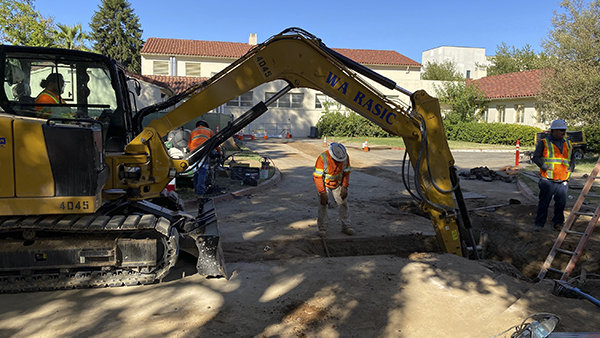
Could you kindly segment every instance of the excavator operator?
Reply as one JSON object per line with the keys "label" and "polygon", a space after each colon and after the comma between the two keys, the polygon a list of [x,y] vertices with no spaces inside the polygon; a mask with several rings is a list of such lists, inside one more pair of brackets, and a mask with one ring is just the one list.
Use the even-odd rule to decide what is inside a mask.
{"label": "excavator operator", "polygon": [[318,191],[320,202],[318,212],[318,222],[319,236],[325,238],[328,225],[328,218],[327,211],[329,199],[328,194],[332,194],[338,206],[340,219],[342,223],[342,232],[348,235],[354,235],[354,229],[350,227],[347,198],[348,194],[349,176],[352,170],[346,148],[340,143],[333,142],[329,145],[328,150],[324,152],[317,158],[313,173],[314,181]]}
{"label": "excavator operator", "polygon": [[40,86],[45,89],[37,96],[35,103],[46,104],[43,106],[37,106],[38,116],[42,118],[48,118],[52,117],[52,114],[65,118],[73,117],[69,108],[59,107],[52,108],[45,105],[50,104],[64,104],[66,103],[60,96],[64,90],[65,83],[62,74],[58,73],[52,73],[47,76],[47,78],[41,81]]}
{"label": "excavator operator", "polygon": [[[214,135],[214,133],[207,122],[203,120],[199,120],[196,124],[196,128],[191,133],[188,142],[188,147],[190,152],[194,150]],[[209,161],[205,161],[203,165],[197,168],[193,176],[194,191],[197,199],[202,199],[206,191],[205,183],[207,174],[209,167]],[[215,151],[221,154],[221,150],[218,145]]]}

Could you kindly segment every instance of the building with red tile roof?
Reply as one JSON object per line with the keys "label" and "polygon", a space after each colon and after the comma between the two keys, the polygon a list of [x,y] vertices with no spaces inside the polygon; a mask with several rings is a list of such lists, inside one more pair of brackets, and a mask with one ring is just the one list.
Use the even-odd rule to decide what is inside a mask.
{"label": "building with red tile roof", "polygon": [[541,128],[545,127],[545,121],[542,120],[542,105],[537,101],[536,97],[540,90],[540,82],[545,70],[540,69],[528,71],[518,72],[485,77],[477,80],[467,80],[467,84],[474,84],[485,93],[486,110],[484,113],[484,121],[489,122],[511,123],[537,126]]}
{"label": "building with red tile roof", "polygon": [[[213,76],[256,47],[256,36],[251,33],[249,43],[156,38],[148,38],[141,51],[143,76],[168,85],[178,93]],[[540,116],[540,107],[535,98],[538,89],[541,71],[530,71],[482,78],[477,80],[470,80],[486,92],[486,108],[483,119],[488,122],[515,123],[543,126]],[[304,88],[295,88],[274,105],[268,108],[271,113],[266,113],[244,131],[251,134],[252,130],[267,129],[268,134],[277,134],[284,129],[290,129],[292,134],[304,136],[310,134],[310,128],[315,126],[322,113],[322,101],[329,100],[326,96],[315,90]],[[333,48],[337,52],[370,68],[380,74],[395,81],[398,85],[410,91],[424,89],[434,96],[433,81],[420,81],[421,64],[393,50],[377,50]],[[238,117],[253,105],[268,98],[284,86],[284,81],[276,80],[259,86],[216,108],[214,112],[223,113]],[[386,95],[398,97],[408,103],[407,98],[397,92],[375,85]]]}

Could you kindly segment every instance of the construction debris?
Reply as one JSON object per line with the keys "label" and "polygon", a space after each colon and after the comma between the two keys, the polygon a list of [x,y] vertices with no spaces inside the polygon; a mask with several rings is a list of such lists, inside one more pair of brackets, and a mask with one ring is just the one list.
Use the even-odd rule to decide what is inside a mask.
{"label": "construction debris", "polygon": [[499,180],[505,182],[511,183],[516,181],[517,174],[519,173],[519,167],[514,167],[508,166],[503,168],[498,171],[491,170],[486,167],[479,167],[473,168],[468,172],[460,172],[459,175],[467,179],[472,180],[481,180],[489,182]]}

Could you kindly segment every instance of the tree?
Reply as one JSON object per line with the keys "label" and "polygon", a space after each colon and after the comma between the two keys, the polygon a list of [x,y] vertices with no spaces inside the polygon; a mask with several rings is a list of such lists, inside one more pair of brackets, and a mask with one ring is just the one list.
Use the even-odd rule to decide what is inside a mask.
{"label": "tree", "polygon": [[434,86],[437,96],[441,103],[445,103],[451,107],[452,111],[446,115],[446,119],[450,120],[451,123],[464,122],[470,122],[475,121],[477,115],[484,107],[484,103],[485,95],[483,91],[473,83],[468,83],[464,81],[448,81],[442,83],[441,87]]}
{"label": "tree", "polygon": [[112,58],[126,65],[128,70],[132,71],[139,74],[141,71],[141,59],[140,52],[144,42],[141,38],[142,34],[138,17],[133,11],[129,2],[125,0],[102,0],[102,4],[97,12],[95,11],[90,25],[92,29],[91,38],[96,41],[93,47],[95,51]]}
{"label": "tree", "polygon": [[514,46],[508,47],[503,41],[502,44],[497,46],[496,54],[492,58],[492,65],[487,67],[487,75],[489,76],[524,71],[545,68],[547,67],[550,60],[549,56],[544,53],[536,54],[528,43],[521,49],[515,48]]}
{"label": "tree", "polygon": [[91,50],[84,44],[89,38],[87,33],[83,32],[81,22],[76,25],[72,26],[60,24],[57,24],[58,30],[55,35],[56,45],[61,48],[81,50],[86,51]]}
{"label": "tree", "polygon": [[54,42],[52,37],[54,30],[53,18],[44,18],[39,12],[34,10],[34,0],[0,0],[0,42],[16,45],[49,47],[53,46]]}
{"label": "tree", "polygon": [[446,60],[439,64],[437,61],[426,61],[425,64],[424,70],[422,74],[422,79],[425,80],[455,81],[464,79],[460,73],[457,69],[456,63],[452,60]]}
{"label": "tree", "polygon": [[549,31],[549,38],[543,41],[542,45],[547,53],[554,57],[549,70],[541,80],[541,92],[538,98],[547,104],[547,117],[564,119],[571,124],[600,124],[600,25],[600,0],[594,0],[587,4],[582,0],[563,0],[560,5],[565,11],[560,14],[555,11],[552,21],[553,30]]}

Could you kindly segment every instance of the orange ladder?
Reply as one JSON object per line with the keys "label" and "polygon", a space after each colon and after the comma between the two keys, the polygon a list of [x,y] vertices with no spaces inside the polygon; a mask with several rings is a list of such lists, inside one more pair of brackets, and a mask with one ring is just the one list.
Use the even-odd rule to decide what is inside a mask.
{"label": "orange ladder", "polygon": [[[600,216],[600,202],[593,213],[580,212],[581,207],[586,197],[600,197],[600,194],[594,194],[589,192],[600,170],[600,158],[599,158],[572,210],[566,221],[564,226],[559,235],[538,275],[539,280],[544,279],[549,271],[555,273],[561,274],[560,280],[567,281],[567,279],[572,272],[586,245],[593,231]],[[557,253],[565,254],[571,257],[564,270],[550,267]],[[574,251],[561,248],[567,235],[576,236],[580,236],[579,242]],[[576,231],[575,228],[581,226],[575,223],[580,216],[589,216],[591,219],[584,231]]]}

